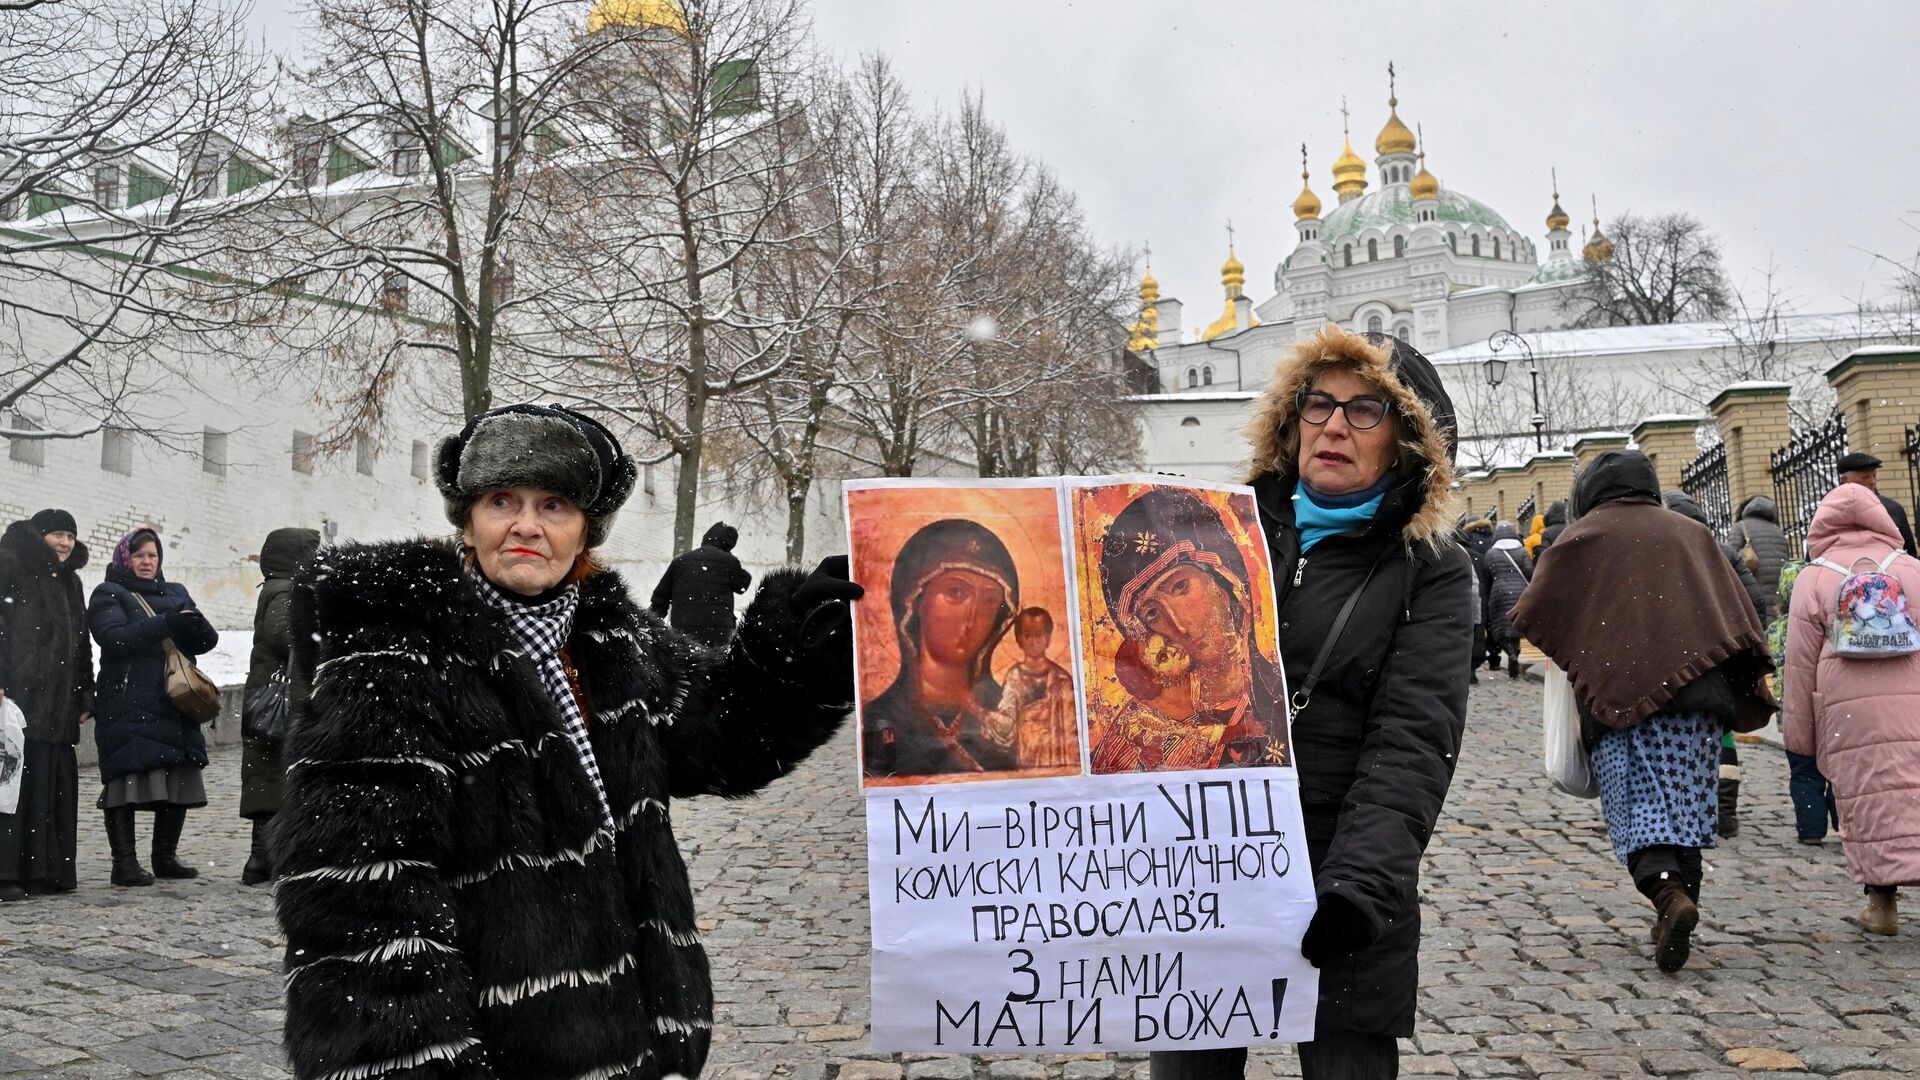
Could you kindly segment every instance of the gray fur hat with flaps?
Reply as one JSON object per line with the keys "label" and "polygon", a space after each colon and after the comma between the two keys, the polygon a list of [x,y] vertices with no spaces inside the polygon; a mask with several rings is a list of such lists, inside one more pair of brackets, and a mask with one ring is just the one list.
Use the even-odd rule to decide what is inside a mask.
{"label": "gray fur hat with flaps", "polygon": [[472,503],[486,491],[519,486],[534,487],[564,495],[587,513],[587,548],[603,545],[615,515],[632,492],[638,469],[606,427],[581,413],[556,405],[517,404],[472,416],[459,434],[441,441],[436,458],[436,479],[449,521],[464,529]]}

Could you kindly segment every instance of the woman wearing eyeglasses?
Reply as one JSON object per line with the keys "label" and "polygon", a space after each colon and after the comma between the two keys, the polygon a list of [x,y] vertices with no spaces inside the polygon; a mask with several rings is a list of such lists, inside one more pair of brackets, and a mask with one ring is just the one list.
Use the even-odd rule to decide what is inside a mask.
{"label": "woman wearing eyeglasses", "polygon": [[[1449,786],[1464,728],[1472,643],[1472,564],[1454,540],[1449,498],[1456,441],[1453,408],[1432,365],[1412,347],[1380,335],[1358,335],[1330,325],[1283,360],[1257,408],[1250,471],[1273,563],[1282,661],[1295,703],[1291,735],[1318,906],[1300,949],[1322,971],[1315,1039],[1297,1048],[1307,1080],[1394,1077],[1398,1071],[1397,1038],[1413,1035],[1420,921],[1417,883],[1421,858]],[[1214,1080],[1244,1076],[1245,1049],[1154,1053],[1154,1080]],[[1304,705],[1298,704],[1317,664],[1320,670]]]}

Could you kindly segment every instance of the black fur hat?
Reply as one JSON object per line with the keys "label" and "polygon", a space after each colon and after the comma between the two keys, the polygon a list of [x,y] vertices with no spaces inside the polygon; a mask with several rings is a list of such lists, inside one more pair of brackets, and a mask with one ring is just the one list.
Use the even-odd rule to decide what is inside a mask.
{"label": "black fur hat", "polygon": [[638,473],[635,465],[606,427],[581,413],[556,405],[517,404],[472,416],[459,434],[443,440],[437,452],[436,477],[448,518],[456,527],[465,528],[472,503],[487,490],[518,486],[537,487],[564,495],[585,511],[588,521],[586,544],[591,549],[604,543],[615,515],[631,493]]}

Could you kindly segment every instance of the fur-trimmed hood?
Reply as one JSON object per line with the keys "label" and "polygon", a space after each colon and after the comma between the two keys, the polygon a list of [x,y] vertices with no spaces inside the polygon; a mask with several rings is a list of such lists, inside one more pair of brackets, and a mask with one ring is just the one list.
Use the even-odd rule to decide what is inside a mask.
{"label": "fur-trimmed hood", "polygon": [[1452,543],[1454,513],[1452,492],[1457,435],[1453,406],[1432,363],[1409,344],[1379,335],[1360,335],[1328,322],[1315,336],[1297,344],[1279,364],[1257,404],[1247,435],[1253,451],[1247,475],[1249,484],[1269,475],[1285,478],[1289,487],[1297,474],[1298,428],[1296,397],[1324,370],[1349,368],[1376,386],[1392,401],[1401,430],[1402,482],[1391,491],[1381,513],[1397,512],[1406,516],[1399,532],[1406,547]]}

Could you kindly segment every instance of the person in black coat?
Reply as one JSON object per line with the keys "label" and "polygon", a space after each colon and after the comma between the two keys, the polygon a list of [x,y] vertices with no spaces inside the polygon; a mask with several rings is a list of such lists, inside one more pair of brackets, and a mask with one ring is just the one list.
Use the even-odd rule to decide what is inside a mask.
{"label": "person in black coat", "polygon": [[767,575],[727,648],[702,647],[633,603],[622,579],[595,560],[638,471],[607,429],[561,407],[518,405],[479,414],[438,449],[436,480],[461,542],[427,539],[325,548],[295,580],[292,604],[295,720],[285,745],[284,802],[273,827],[276,913],[286,938],[285,1047],[294,1077],[599,1077],[640,1080],[700,1074],[713,1028],[712,989],[686,869],[671,827],[670,801],[698,795],[747,796],[788,772],[834,734],[853,704],[850,602],[862,591],[846,579],[845,558]]}
{"label": "person in black coat", "polygon": [[19,900],[27,893],[61,893],[76,888],[78,774],[75,750],[81,726],[94,710],[93,656],[85,622],[82,589],[77,572],[88,562],[88,548],[77,540],[75,520],[64,510],[48,509],[10,525],[0,540],[0,700],[11,700],[24,714],[26,746],[18,805],[14,814],[0,814],[0,901]]}
{"label": "person in black coat", "polygon": [[166,643],[190,657],[207,653],[217,644],[218,634],[201,614],[184,586],[166,581],[162,572],[164,551],[155,529],[143,527],[128,533],[117,545],[103,582],[91,594],[87,615],[89,629],[100,650],[95,731],[103,789],[97,806],[104,811],[113,862],[112,883],[121,886],[151,886],[154,877],[140,866],[134,842],[134,811],[144,809],[153,813],[152,873],[165,878],[194,878],[198,871],[178,860],[177,847],[187,810],[207,804],[200,772],[208,760],[201,728],[178,709],[166,694]]}
{"label": "person in black coat", "polygon": [[649,608],[656,615],[667,618],[671,627],[709,646],[723,645],[736,629],[732,595],[744,593],[753,579],[732,553],[739,537],[735,527],[718,521],[707,529],[700,546],[673,559],[652,593]]}
{"label": "person in black coat", "polygon": [[[263,580],[257,602],[248,674],[243,693],[243,702],[252,697],[285,669],[291,649],[290,603],[294,574],[320,545],[320,534],[316,529],[291,527],[273,530],[264,540],[259,559]],[[272,878],[267,831],[281,804],[283,775],[282,746],[262,739],[243,738],[239,815],[251,821],[250,854],[242,869],[242,883],[254,886]]]}
{"label": "person in black coat", "polygon": [[1471,666],[1476,669],[1484,660],[1490,670],[1498,668],[1499,651],[1491,636],[1491,616],[1492,574],[1486,558],[1493,544],[1494,521],[1487,518],[1477,518],[1464,523],[1462,547],[1469,553],[1477,581],[1477,603],[1478,615],[1475,631],[1475,643]]}
{"label": "person in black coat", "polygon": [[1791,547],[1785,533],[1779,526],[1777,506],[1772,497],[1757,495],[1748,498],[1740,506],[1728,542],[1737,551],[1750,548],[1754,556],[1750,568],[1760,585],[1769,595],[1774,611],[1782,616],[1786,610],[1785,598],[1778,592],[1782,569],[1791,558]]}
{"label": "person in black coat", "polygon": [[1545,525],[1542,534],[1542,538],[1533,555],[1536,562],[1567,527],[1567,504],[1565,500],[1558,500],[1551,504],[1543,517]]}
{"label": "person in black coat", "polygon": [[[1715,536],[1715,543],[1732,567],[1763,626],[1771,623],[1775,614],[1774,602],[1778,590],[1764,587],[1734,545]],[[1711,525],[1704,511],[1693,498],[1682,491],[1673,490],[1662,493],[1662,501],[1667,509],[1677,512],[1711,530]]]}
{"label": "person in black coat", "polygon": [[[1315,1039],[1298,1048],[1304,1077],[1388,1077],[1398,1072],[1397,1038],[1413,1035],[1420,940],[1419,874],[1423,854],[1450,784],[1464,732],[1471,644],[1471,559],[1453,540],[1449,501],[1456,437],[1452,406],[1433,366],[1411,346],[1376,334],[1363,337],[1329,325],[1284,360],[1257,407],[1251,476],[1273,563],[1281,656],[1290,689],[1299,694],[1325,641],[1336,642],[1310,698],[1290,720],[1303,816],[1318,903],[1301,951],[1321,972]],[[1244,1049],[1154,1053],[1155,1080],[1243,1076]],[[1356,590],[1359,600],[1344,628],[1334,635],[1335,616]]]}
{"label": "person in black coat", "polygon": [[1837,463],[1838,483],[1859,483],[1874,491],[1892,519],[1902,539],[1903,548],[1908,555],[1920,557],[1920,549],[1916,549],[1916,539],[1904,508],[1879,490],[1878,479],[1882,461],[1874,455],[1862,452],[1852,452],[1842,457]]}

